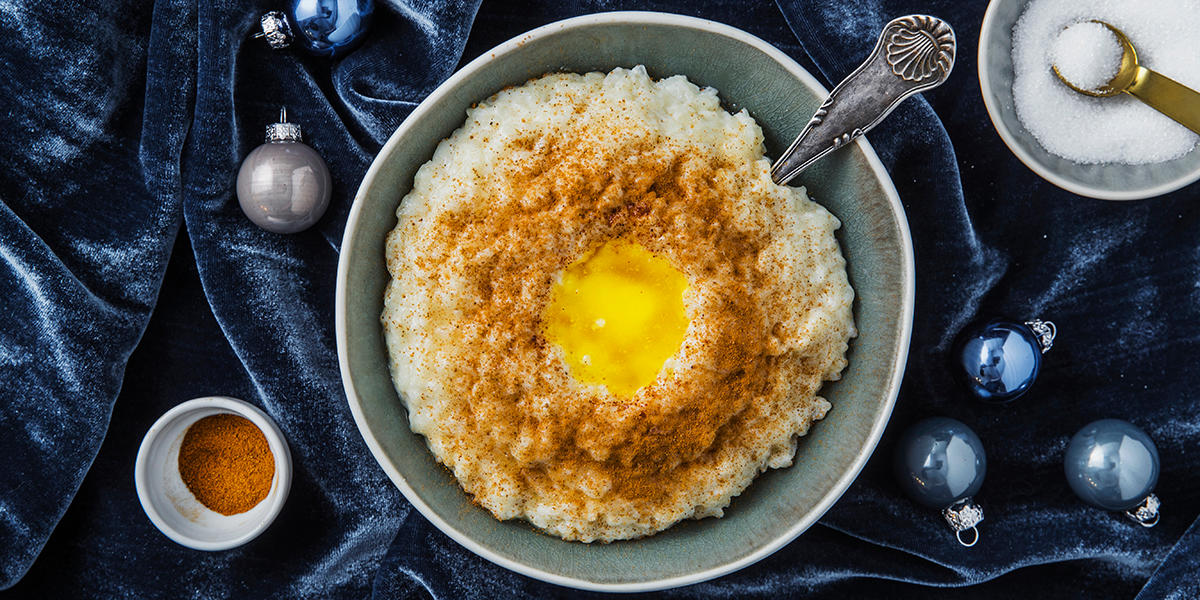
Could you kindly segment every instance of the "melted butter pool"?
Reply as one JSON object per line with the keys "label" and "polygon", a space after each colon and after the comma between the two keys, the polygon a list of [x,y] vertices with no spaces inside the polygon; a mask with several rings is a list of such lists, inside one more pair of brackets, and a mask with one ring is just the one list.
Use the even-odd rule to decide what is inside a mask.
{"label": "melted butter pool", "polygon": [[544,325],[547,338],[562,348],[572,375],[580,381],[605,385],[615,395],[627,397],[655,380],[665,361],[677,351],[684,338],[688,324],[682,296],[688,285],[686,277],[666,260],[635,243],[617,239],[609,242],[568,266],[555,286],[544,314]]}

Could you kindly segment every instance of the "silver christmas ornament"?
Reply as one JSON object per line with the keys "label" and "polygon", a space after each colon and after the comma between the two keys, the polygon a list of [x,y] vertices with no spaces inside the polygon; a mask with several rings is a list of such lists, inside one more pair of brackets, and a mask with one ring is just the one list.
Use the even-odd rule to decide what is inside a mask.
{"label": "silver christmas ornament", "polygon": [[302,133],[299,125],[287,122],[286,109],[282,109],[279,122],[266,127],[266,143],[256,148],[248,154],[239,171],[236,186],[239,204],[246,216],[259,227],[275,233],[294,233],[307,229],[321,218],[328,206],[331,194],[331,177],[326,163],[316,151],[302,142]]}

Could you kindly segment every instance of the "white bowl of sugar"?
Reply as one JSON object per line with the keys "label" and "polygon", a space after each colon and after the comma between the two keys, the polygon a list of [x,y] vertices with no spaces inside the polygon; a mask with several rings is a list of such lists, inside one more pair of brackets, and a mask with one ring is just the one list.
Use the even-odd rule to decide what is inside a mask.
{"label": "white bowl of sugar", "polygon": [[1112,98],[1091,98],[1067,89],[1050,70],[1056,53],[1064,60],[1083,57],[1094,49],[1078,49],[1075,56],[1062,56],[1070,48],[1057,43],[1069,27],[1080,44],[1095,40],[1077,25],[1098,18],[1123,30],[1137,50],[1140,63],[1194,89],[1200,89],[1200,44],[1194,34],[1200,30],[1200,0],[991,0],[982,23],[978,54],[978,67],[982,93],[989,116],[1003,141],[1025,165],[1053,184],[1079,195],[1108,200],[1134,200],[1163,195],[1200,180],[1200,137],[1125,93]]}

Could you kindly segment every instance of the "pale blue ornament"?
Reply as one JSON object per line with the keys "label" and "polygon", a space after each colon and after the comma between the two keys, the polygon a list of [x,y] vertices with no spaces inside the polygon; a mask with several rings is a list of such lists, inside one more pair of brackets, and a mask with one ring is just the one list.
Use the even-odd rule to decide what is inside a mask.
{"label": "pale blue ornament", "polygon": [[1159,455],[1153,442],[1145,432],[1131,423],[1116,419],[1103,419],[1086,425],[1073,436],[1068,445],[1064,461],[1064,470],[1069,485],[1080,498],[1091,505],[1111,511],[1125,511],[1130,518],[1147,527],[1157,524],[1159,500],[1152,492],[1158,480],[1160,465]]}
{"label": "pale blue ornament", "polygon": [[[901,488],[914,500],[929,507],[939,509],[963,545],[972,547],[978,540],[977,524],[983,520],[983,510],[971,498],[980,491],[986,472],[986,454],[978,436],[965,423],[945,417],[935,417],[920,421],[906,430],[899,441],[894,458],[894,470]],[[969,542],[964,539],[964,532],[973,532]]]}

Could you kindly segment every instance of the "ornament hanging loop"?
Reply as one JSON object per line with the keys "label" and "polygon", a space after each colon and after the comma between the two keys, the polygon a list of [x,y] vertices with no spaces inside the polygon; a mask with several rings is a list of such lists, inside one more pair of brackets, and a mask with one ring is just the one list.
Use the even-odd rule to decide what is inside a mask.
{"label": "ornament hanging loop", "polygon": [[1143,500],[1140,504],[1124,513],[1127,517],[1145,528],[1151,528],[1158,524],[1160,517],[1159,509],[1161,502],[1153,492]]}
{"label": "ornament hanging loop", "polygon": [[1052,348],[1057,332],[1054,322],[1035,319],[1024,323],[1034,332],[1043,355]]}
{"label": "ornament hanging loop", "polygon": [[[966,530],[955,531],[955,534],[958,541],[961,545],[968,548],[974,546],[979,540],[979,533],[977,527],[972,527]],[[971,532],[971,537],[970,541],[964,540],[964,532]]]}
{"label": "ornament hanging loop", "polygon": [[[942,514],[948,525],[954,530],[957,540],[965,547],[975,546],[979,539],[978,524],[984,520],[984,515],[982,507],[975,503],[971,497],[967,497],[942,510]],[[964,538],[964,534],[967,530],[972,533],[969,543]]]}

